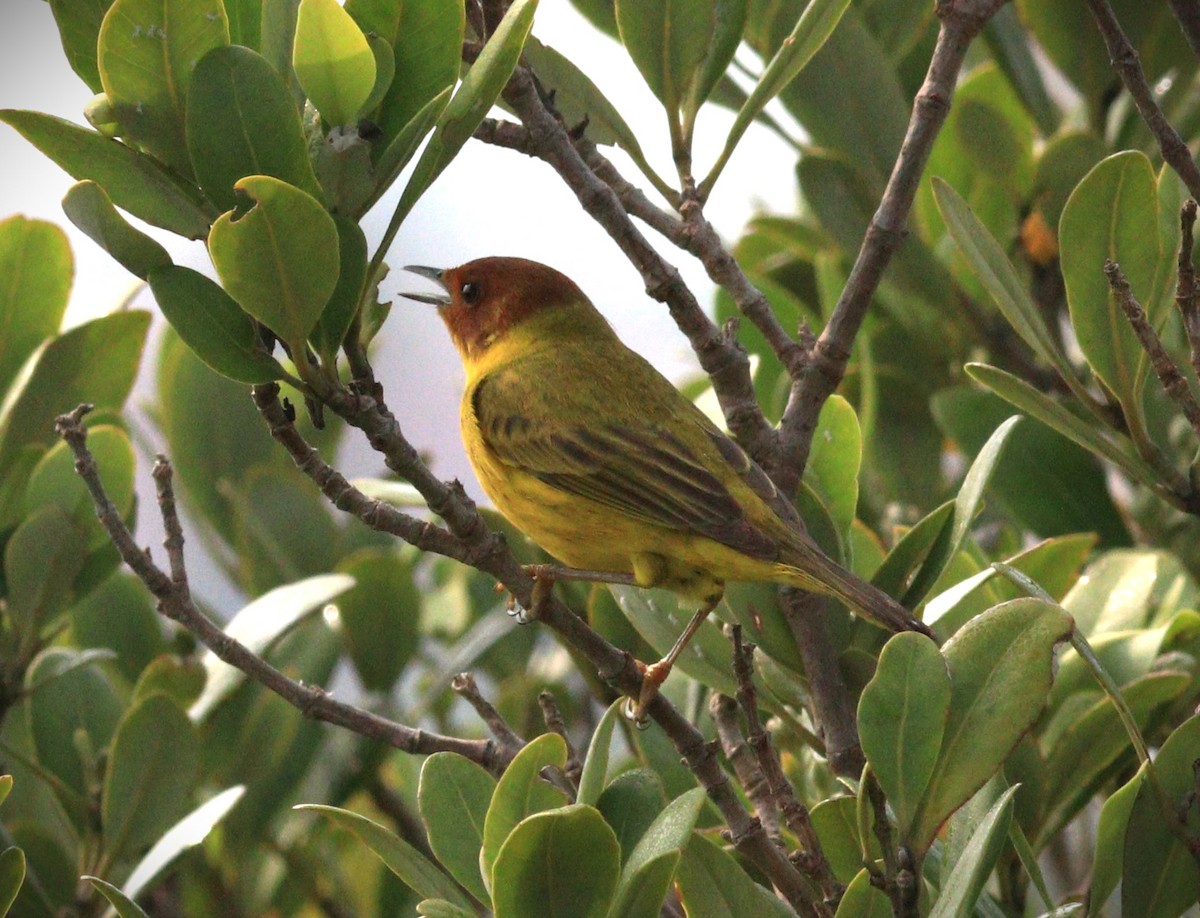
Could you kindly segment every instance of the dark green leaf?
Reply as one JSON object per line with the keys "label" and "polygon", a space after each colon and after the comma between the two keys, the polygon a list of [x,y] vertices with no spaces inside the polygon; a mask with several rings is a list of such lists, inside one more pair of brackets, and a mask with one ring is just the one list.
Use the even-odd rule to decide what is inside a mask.
{"label": "dark green leaf", "polygon": [[184,175],[191,175],[191,166],[185,142],[185,113],[188,87],[196,64],[210,49],[229,44],[228,24],[222,0],[196,0],[182,5],[165,0],[116,0],[105,15],[98,39],[98,65],[103,88],[126,136]]}
{"label": "dark green leaf", "polygon": [[50,6],[56,22],[65,55],[73,70],[93,92],[100,92],[102,87],[97,64],[97,45],[102,19],[114,0],[50,0]]}
{"label": "dark green leaf", "polygon": [[144,280],[153,269],[171,263],[170,256],[160,244],[128,223],[117,211],[108,195],[102,187],[91,181],[83,181],[71,187],[63,201],[64,212],[74,225],[87,235],[126,269]]}
{"label": "dark green leaf", "polygon": [[683,849],[687,845],[706,798],[704,788],[695,788],[670,803],[651,824],[624,863],[616,893],[609,914],[626,918],[656,918],[671,882]]}
{"label": "dark green leaf", "polygon": [[627,860],[647,830],[664,807],[664,785],[654,770],[647,768],[636,768],[622,773],[612,780],[602,793],[596,805],[616,834],[621,846],[623,862]]}
{"label": "dark green leaf", "polygon": [[334,215],[339,241],[340,271],[337,284],[332,295],[312,333],[313,344],[324,361],[332,364],[341,345],[357,313],[367,269],[367,243],[364,235],[357,223],[341,215]]}
{"label": "dark green leaf", "polygon": [[930,913],[930,918],[956,918],[972,914],[975,905],[1007,839],[1008,829],[1012,814],[1013,798],[1017,787],[1006,790],[980,822],[947,878],[943,881],[937,901]]}
{"label": "dark green leaf", "polygon": [[436,753],[427,759],[422,767],[418,795],[421,816],[427,831],[430,847],[440,862],[459,883],[481,902],[490,902],[480,871],[480,859],[486,814],[497,782],[480,767],[462,756],[451,753]]}
{"label": "dark green leaf", "polygon": [[889,918],[893,913],[890,901],[886,895],[872,885],[870,873],[864,867],[855,876],[846,889],[838,906],[835,918]]}
{"label": "dark green leaf", "polygon": [[26,518],[8,539],[4,551],[4,576],[7,589],[7,612],[23,641],[32,641],[67,608],[73,598],[72,583],[82,567],[86,554],[84,533],[64,512],[61,507],[50,504],[41,507]]}
{"label": "dark green leaf", "polygon": [[67,306],[74,269],[70,245],[62,230],[48,222],[30,219],[19,214],[0,221],[0,277],[5,278],[0,288],[0,315],[5,316],[5,334],[0,337],[0,391],[6,388],[24,362],[38,345],[57,331]]}
{"label": "dark green leaf", "polygon": [[162,835],[184,812],[199,768],[199,738],[184,712],[167,695],[155,694],[144,698],[125,713],[116,729],[106,769],[101,806],[101,818],[106,855],[117,863],[148,846]]}
{"label": "dark green leaf", "polygon": [[24,881],[26,873],[26,860],[24,852],[19,847],[9,847],[0,852],[0,915],[7,915]]}
{"label": "dark green leaf", "polygon": [[210,219],[198,190],[171,175],[151,157],[65,120],[37,112],[2,110],[0,117],[75,179],[92,180],[103,187],[117,206],[145,221],[191,239],[202,239],[207,235]]}
{"label": "dark green leaf", "polygon": [[622,42],[649,87],[671,114],[675,116],[707,53],[715,25],[715,0],[616,0],[615,15]]}
{"label": "dark green leaf", "polygon": [[416,651],[419,637],[421,598],[414,583],[412,565],[405,557],[391,550],[363,549],[338,562],[337,570],[354,578],[355,586],[340,597],[337,604],[348,654],[364,687],[370,691],[381,692],[390,689]]}
{"label": "dark green leaf", "polygon": [[100,892],[113,908],[120,918],[148,918],[145,912],[132,899],[111,883],[97,877],[85,875],[82,879],[88,880],[96,890]]}
{"label": "dark green leaf", "polygon": [[1032,50],[1031,35],[1021,22],[1013,5],[1004,5],[985,24],[983,35],[998,65],[1014,88],[1026,109],[1037,123],[1040,132],[1047,136],[1052,135],[1063,119],[1063,114],[1051,99],[1043,78],[1043,72]]}
{"label": "dark green leaf", "polygon": [[295,186],[320,199],[322,194],[311,165],[299,115],[286,86],[267,60],[247,47],[225,46],[211,50],[197,65],[187,98],[187,140],[190,159],[198,181],[210,199],[222,210],[232,209],[236,203],[234,185],[245,176],[268,175]]}
{"label": "dark green leaf", "polygon": [[217,284],[198,272],[182,266],[169,265],[153,271],[149,278],[151,288],[163,314],[195,354],[216,372],[243,383],[259,384],[282,378],[286,371],[264,348],[254,323],[244,310]]}
{"label": "dark green leaf", "polygon": [[872,583],[893,597],[901,595],[912,574],[924,560],[943,532],[952,525],[955,502],[947,502],[928,514],[915,525],[896,543],[872,578]]}
{"label": "dark green leaf", "polygon": [[689,915],[702,915],[706,918],[744,918],[751,915],[766,918],[780,918],[794,914],[785,904],[753,880],[730,854],[705,836],[693,834],[678,868],[677,884],[682,902]]}

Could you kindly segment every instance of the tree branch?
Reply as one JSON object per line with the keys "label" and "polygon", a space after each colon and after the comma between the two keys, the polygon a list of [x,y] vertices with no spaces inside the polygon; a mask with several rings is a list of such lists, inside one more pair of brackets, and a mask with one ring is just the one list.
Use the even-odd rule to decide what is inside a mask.
{"label": "tree branch", "polygon": [[821,407],[841,382],[855,338],[884,271],[905,236],[908,215],[935,140],[949,112],[955,84],[971,42],[1006,0],[938,0],[936,10],[940,20],[939,33],[923,87],[917,94],[908,129],[879,206],[869,224],[848,279],[830,319],[818,339],[802,378],[794,383],[781,426],[782,459],[775,479],[785,493],[793,493],[803,475]]}

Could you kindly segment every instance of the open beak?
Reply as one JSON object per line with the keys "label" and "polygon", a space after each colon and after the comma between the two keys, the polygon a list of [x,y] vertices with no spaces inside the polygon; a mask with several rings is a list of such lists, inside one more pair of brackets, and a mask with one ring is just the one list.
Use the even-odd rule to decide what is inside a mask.
{"label": "open beak", "polygon": [[[427,293],[401,293],[400,295],[409,299],[434,305],[440,308],[450,305],[451,300],[448,292],[431,294]],[[423,276],[437,283],[445,290],[445,283],[442,269],[417,265],[405,266],[404,270]]]}

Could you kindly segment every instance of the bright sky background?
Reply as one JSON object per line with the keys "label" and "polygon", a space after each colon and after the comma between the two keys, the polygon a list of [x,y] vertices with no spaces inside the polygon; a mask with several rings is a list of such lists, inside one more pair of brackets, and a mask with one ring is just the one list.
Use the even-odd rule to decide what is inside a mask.
{"label": "bright sky background", "polygon": [[[613,323],[624,340],[675,380],[698,373],[693,356],[663,306],[647,298],[640,278],[603,231],[581,211],[574,197],[547,165],[524,156],[472,142],[436,182],[407,220],[388,260],[394,269],[382,289],[386,297],[402,289],[427,289],[424,282],[399,270],[405,264],[449,266],[490,254],[520,255],[548,263],[570,275]],[[435,470],[443,477],[460,477],[471,493],[480,494],[457,438],[457,413],[461,379],[457,358],[433,309],[399,299],[374,353],[375,364],[407,436],[420,450],[433,454]],[[0,124],[0,218],[16,212],[56,222],[70,234],[76,261],[75,285],[67,320],[72,325],[108,311],[132,289],[137,281],[65,220],[59,202],[73,181],[7,126]],[[40,0],[0,0],[0,108],[35,109],[83,123],[82,110],[92,95],[66,63],[48,4]],[[591,28],[565,0],[541,0],[533,33],[577,62],[620,109],[662,175],[672,174],[664,114],[620,46]],[[796,205],[793,151],[767,130],[756,127],[747,135],[713,195],[707,214],[726,238],[733,240],[755,211],[793,212]],[[710,106],[699,118],[696,161],[698,173],[714,158],[733,118],[730,112]],[[713,288],[696,261],[665,244],[659,247],[680,270],[704,305],[711,305]],[[212,273],[201,245],[155,231],[177,262]],[[338,461],[349,475],[377,474],[383,467],[365,445],[352,445]],[[397,184],[363,223],[370,245],[376,245],[403,185]],[[635,168],[614,151],[613,158],[631,181],[639,179]],[[157,311],[147,290],[140,292],[137,305]],[[134,400],[144,404],[151,394],[143,387]],[[146,533],[143,540],[156,543],[159,536]]]}

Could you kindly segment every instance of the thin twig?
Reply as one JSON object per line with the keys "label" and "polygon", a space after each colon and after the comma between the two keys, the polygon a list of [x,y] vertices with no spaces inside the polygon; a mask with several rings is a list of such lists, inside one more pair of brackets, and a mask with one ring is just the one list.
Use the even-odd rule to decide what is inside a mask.
{"label": "thin twig", "polygon": [[873,815],[872,824],[874,833],[882,851],[884,864],[884,881],[885,891],[892,902],[894,914],[900,918],[916,918],[915,888],[909,889],[906,884],[899,881],[900,867],[896,851],[893,847],[893,842],[890,823],[888,819],[885,796],[873,771],[867,770],[864,779],[865,787],[871,806]]}
{"label": "thin twig", "polygon": [[830,319],[818,339],[801,380],[793,385],[781,427],[782,458],[775,481],[785,493],[793,493],[803,474],[821,408],[843,379],[851,348],[886,266],[904,238],[906,224],[929,154],[948,113],[957,78],[972,40],[1006,0],[937,0],[936,11],[940,19],[939,32],[925,81],[916,97],[908,129],[879,206],[869,224],[848,279]]}
{"label": "thin twig", "polygon": [[[76,456],[75,468],[89,490],[100,521],[123,560],[155,596],[159,613],[184,627],[219,658],[272,691],[307,716],[336,725],[410,753],[425,755],[440,751],[455,751],[497,774],[502,771],[517,750],[504,748],[490,740],[467,740],[408,727],[356,707],[335,701],[319,687],[304,685],[290,679],[219,628],[196,607],[186,587],[182,588],[153,562],[148,551],[141,550],[104,489],[97,464],[86,443],[86,429],[81,420],[92,408],[85,404],[57,418],[55,427]],[[182,535],[174,508],[170,464],[160,455],[154,469],[160,509],[176,561],[182,565]]]}
{"label": "thin twig", "polygon": [[1104,272],[1116,299],[1148,357],[1152,368],[1167,395],[1174,400],[1190,424],[1197,437],[1200,438],[1200,405],[1187,380],[1163,345],[1157,333],[1150,323],[1142,306],[1135,297],[1128,281],[1116,262],[1106,259],[1104,266]]}
{"label": "thin twig", "polygon": [[1194,228],[1197,217],[1197,202],[1190,198],[1181,209],[1181,239],[1178,257],[1176,304],[1181,315],[1185,332],[1189,345],[1191,363],[1196,374],[1200,377],[1200,288],[1197,284],[1196,270],[1193,262],[1194,240]]}
{"label": "thin twig", "polygon": [[567,751],[567,757],[563,771],[577,790],[582,774],[582,762],[574,745],[568,733],[565,720],[554,696],[549,690],[542,690],[538,696],[538,702],[542,712],[544,722],[549,730],[558,734],[564,741]]}
{"label": "thin twig", "polygon": [[1143,120],[1155,138],[1164,161],[1179,175],[1193,198],[1200,199],[1200,172],[1186,144],[1168,120],[1155,99],[1153,91],[1141,66],[1139,56],[1122,29],[1110,4],[1105,0],[1086,0],[1110,55],[1112,65],[1132,98]]}
{"label": "thin twig", "polygon": [[753,644],[742,642],[741,625],[733,625],[729,635],[733,645],[733,670],[738,687],[737,698],[747,725],[747,740],[754,751],[760,768],[767,781],[772,799],[803,848],[791,857],[821,888],[824,899],[823,905],[830,915],[836,909],[844,889],[834,875],[812,823],[808,808],[798,800],[784,773],[780,760],[772,747],[770,735],[762,725],[758,710],[756,690],[753,683]]}
{"label": "thin twig", "polygon": [[728,696],[714,692],[710,698],[709,707],[724,753],[748,799],[754,807],[757,816],[770,836],[778,841],[781,837],[778,808],[753,750],[746,741],[739,724],[739,707],[736,700]]}
{"label": "thin twig", "polygon": [[464,672],[453,676],[450,685],[452,690],[470,704],[487,726],[489,730],[502,745],[515,745],[519,748],[525,744],[523,739],[519,737],[491,702],[486,699],[479,689],[472,673]]}

